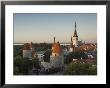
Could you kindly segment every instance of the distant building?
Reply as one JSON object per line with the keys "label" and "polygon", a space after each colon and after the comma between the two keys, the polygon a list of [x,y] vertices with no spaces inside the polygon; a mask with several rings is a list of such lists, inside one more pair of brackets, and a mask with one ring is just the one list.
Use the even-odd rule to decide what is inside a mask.
{"label": "distant building", "polygon": [[78,46],[82,46],[81,45],[85,44],[85,40],[83,44],[82,40],[80,41],[79,41],[78,42]]}
{"label": "distant building", "polygon": [[36,52],[35,52],[33,47],[32,46],[32,42],[30,43],[25,43],[23,49],[23,58],[29,58],[30,59],[38,57],[37,56]]}
{"label": "distant building", "polygon": [[92,58],[90,59],[94,58],[93,55],[89,54],[91,55],[88,55],[88,58]]}
{"label": "distant building", "polygon": [[80,46],[80,50],[83,51],[95,51],[97,49],[95,44],[84,44]]}

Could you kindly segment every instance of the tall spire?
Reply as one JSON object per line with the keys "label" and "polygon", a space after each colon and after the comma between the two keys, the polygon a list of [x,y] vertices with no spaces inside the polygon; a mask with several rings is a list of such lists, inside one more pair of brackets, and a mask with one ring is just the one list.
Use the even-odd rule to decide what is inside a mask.
{"label": "tall spire", "polygon": [[55,43],[55,36],[54,38],[54,45]]}
{"label": "tall spire", "polygon": [[76,20],[75,22],[75,32],[76,30]]}
{"label": "tall spire", "polygon": [[75,26],[74,37],[79,37],[77,36],[76,25],[76,20],[75,22]]}
{"label": "tall spire", "polygon": [[71,43],[72,41],[72,35],[71,37]]}

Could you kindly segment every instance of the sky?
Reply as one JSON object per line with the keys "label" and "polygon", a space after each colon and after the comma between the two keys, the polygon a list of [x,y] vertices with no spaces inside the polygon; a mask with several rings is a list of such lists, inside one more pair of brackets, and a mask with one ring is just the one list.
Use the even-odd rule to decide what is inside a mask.
{"label": "sky", "polygon": [[53,42],[53,38],[55,35],[56,41],[59,41],[61,43],[70,43],[71,39],[72,34],[73,35],[75,28],[75,20],[76,22],[76,28],[78,36],[79,41],[81,40],[87,42],[97,42],[97,14],[95,13],[15,13],[14,16],[14,43],[25,43],[29,42],[38,43],[51,43]]}

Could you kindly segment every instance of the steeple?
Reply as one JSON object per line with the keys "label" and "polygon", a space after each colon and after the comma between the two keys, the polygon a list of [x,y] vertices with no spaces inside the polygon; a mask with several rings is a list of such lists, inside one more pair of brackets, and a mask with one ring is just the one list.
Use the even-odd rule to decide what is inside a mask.
{"label": "steeple", "polygon": [[71,38],[72,46],[74,47],[78,47],[78,37],[76,29],[76,21],[75,23],[75,29],[73,34]]}
{"label": "steeple", "polygon": [[54,45],[55,43],[55,36],[54,38]]}
{"label": "steeple", "polygon": [[76,20],[75,22],[75,31],[76,29]]}
{"label": "steeple", "polygon": [[72,41],[72,35],[71,37],[71,43]]}
{"label": "steeple", "polygon": [[74,37],[78,37],[77,34],[76,27],[76,23],[75,21],[75,26]]}

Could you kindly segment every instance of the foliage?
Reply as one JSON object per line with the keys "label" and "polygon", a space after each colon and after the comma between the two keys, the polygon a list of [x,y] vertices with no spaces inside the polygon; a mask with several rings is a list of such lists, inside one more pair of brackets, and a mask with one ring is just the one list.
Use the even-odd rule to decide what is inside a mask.
{"label": "foliage", "polygon": [[43,57],[45,62],[50,62],[50,56],[52,52],[50,51],[52,50],[48,50],[44,53],[44,57]]}
{"label": "foliage", "polygon": [[91,75],[96,75],[97,73],[97,66],[93,66],[89,68],[88,71],[89,71],[88,74]]}
{"label": "foliage", "polygon": [[73,59],[85,59],[87,57],[85,53],[83,52],[73,52],[69,53],[69,54],[65,56],[65,64],[67,64],[73,61]]}
{"label": "foliage", "polygon": [[16,55],[21,55],[22,57],[22,50],[23,46],[21,45],[14,45],[14,57],[18,56]]}
{"label": "foliage", "polygon": [[79,62],[75,62],[77,63],[73,62],[69,64],[68,65],[64,72],[65,75],[96,75],[97,73],[97,69],[96,68],[98,67],[94,67],[88,64],[83,64]]}
{"label": "foliage", "polygon": [[31,70],[34,65],[37,67],[38,65],[38,61],[36,60],[29,60],[29,58],[23,58],[23,57],[19,55],[15,57],[14,62],[14,74],[17,75],[21,74],[26,75],[28,74],[29,70]]}
{"label": "foliage", "polygon": [[47,49],[51,49],[52,44],[44,43],[36,43],[32,45],[34,46],[36,51],[46,51]]}

